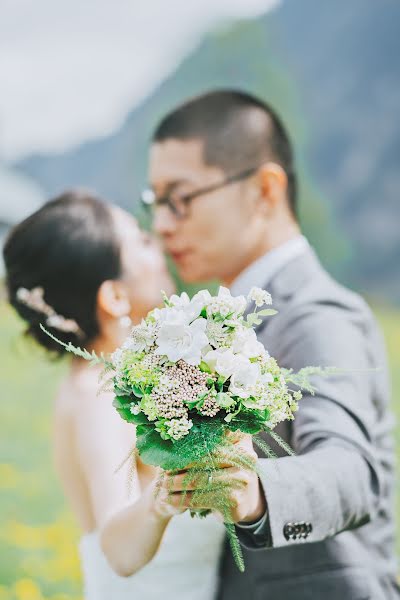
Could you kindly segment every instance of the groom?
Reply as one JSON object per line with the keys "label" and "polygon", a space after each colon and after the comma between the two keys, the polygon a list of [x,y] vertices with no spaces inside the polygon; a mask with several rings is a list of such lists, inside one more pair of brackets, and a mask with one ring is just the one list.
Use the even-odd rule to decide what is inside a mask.
{"label": "groom", "polygon": [[294,422],[277,430],[296,450],[296,456],[281,456],[275,460],[261,458],[262,476],[247,481],[246,491],[236,501],[235,519],[246,565],[245,575],[239,573],[227,548],[222,556],[219,600],[295,599],[386,600],[400,597],[395,578],[393,506],[394,470],[385,358],[380,336],[368,307],[360,297],[337,284],[324,270],[300,229],[298,220],[296,172],[291,145],[284,126],[272,109],[261,100],[241,92],[228,90],[208,93],[185,103],[166,116],[155,131],[150,156],[151,188],[143,198],[153,209],[153,226],[175,264],[181,278],[188,283],[218,279],[236,295],[247,294],[253,285],[269,290],[279,313],[258,327],[258,337],[280,365],[297,370],[307,365],[335,366],[349,370],[339,375],[318,380],[316,396],[305,394]]}

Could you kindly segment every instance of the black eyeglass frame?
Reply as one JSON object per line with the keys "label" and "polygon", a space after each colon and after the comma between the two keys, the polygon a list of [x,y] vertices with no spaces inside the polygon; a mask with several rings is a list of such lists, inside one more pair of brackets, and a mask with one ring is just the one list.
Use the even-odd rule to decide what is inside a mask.
{"label": "black eyeglass frame", "polygon": [[141,203],[148,211],[153,207],[166,206],[170,209],[174,216],[179,219],[184,219],[187,215],[187,208],[190,202],[197,197],[210,193],[251,176],[259,170],[260,165],[250,168],[228,177],[219,182],[180,196],[179,200],[185,205],[185,212],[183,215],[175,205],[173,199],[167,195],[157,198],[154,191],[150,188],[143,191],[141,195]]}

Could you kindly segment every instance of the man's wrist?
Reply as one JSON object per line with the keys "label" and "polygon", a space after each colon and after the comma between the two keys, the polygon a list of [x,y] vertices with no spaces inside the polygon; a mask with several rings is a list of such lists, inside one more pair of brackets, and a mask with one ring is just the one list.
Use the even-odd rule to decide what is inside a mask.
{"label": "man's wrist", "polygon": [[266,498],[265,497],[263,488],[259,479],[258,480],[258,494],[257,501],[256,505],[253,510],[248,513],[245,518],[240,521],[239,525],[242,524],[249,526],[253,525],[257,523],[265,516],[267,508]]}

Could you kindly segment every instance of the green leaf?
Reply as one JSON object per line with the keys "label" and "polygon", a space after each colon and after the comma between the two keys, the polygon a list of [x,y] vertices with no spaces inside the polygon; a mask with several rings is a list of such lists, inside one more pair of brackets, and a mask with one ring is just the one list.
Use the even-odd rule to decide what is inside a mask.
{"label": "green leaf", "polygon": [[225,393],[221,392],[219,393],[218,393],[216,397],[216,401],[219,406],[223,408],[228,408],[232,406],[235,402],[232,398],[232,397]]}
{"label": "green leaf", "polygon": [[233,419],[230,424],[230,429],[233,431],[240,431],[243,433],[247,433],[253,435],[258,433],[264,429],[261,423],[256,421],[252,422],[238,419]]}
{"label": "green leaf", "polygon": [[119,407],[121,408],[116,407],[117,412],[118,412],[122,419],[130,423],[134,423],[135,421],[136,415],[133,415],[128,407]]}
{"label": "green leaf", "polygon": [[216,322],[222,322],[227,318],[225,317],[219,313],[215,313],[217,314],[213,315],[213,320]]}
{"label": "green leaf", "polygon": [[211,370],[207,363],[206,363],[203,361],[202,360],[199,366],[199,367],[202,372],[211,373]]}
{"label": "green leaf", "polygon": [[152,428],[143,426],[137,429],[137,437],[136,444],[141,460],[146,464],[162,467],[165,470],[170,470],[181,469],[185,467],[187,463],[186,458],[182,459],[174,444],[171,440],[163,440],[158,432]]}
{"label": "green leaf", "polygon": [[265,317],[266,316],[272,316],[278,313],[278,311],[274,309],[264,309],[258,312],[257,311],[257,315]]}
{"label": "green leaf", "polygon": [[261,324],[262,321],[258,316],[259,313],[250,313],[247,317],[246,321],[247,325],[252,326]]}
{"label": "green leaf", "polygon": [[166,307],[170,307],[172,306],[169,298],[164,290],[161,290],[161,292],[164,304]]}
{"label": "green leaf", "polygon": [[136,415],[131,413],[129,414],[131,415],[130,422],[135,424],[138,425],[145,425],[148,427],[150,424],[145,414],[141,412]]}
{"label": "green leaf", "polygon": [[240,412],[232,413],[233,417],[230,423],[230,430],[239,430],[245,433],[255,434],[263,430],[265,426],[266,416],[268,411],[249,410],[243,407]]}
{"label": "green leaf", "polygon": [[144,395],[142,390],[138,387],[134,385],[132,385],[131,388],[134,395],[138,398],[142,398],[143,396]]}
{"label": "green leaf", "polygon": [[132,401],[130,397],[128,396],[115,396],[112,405],[116,408],[124,408],[128,407],[129,408]]}
{"label": "green leaf", "polygon": [[163,440],[158,432],[152,427],[140,425],[137,429],[137,446],[141,459],[147,464],[161,467],[165,470],[170,470],[183,469],[188,465],[199,461],[210,454],[218,445],[221,441],[224,435],[226,428],[222,422],[218,421],[213,422],[208,419],[204,419],[204,422],[199,422],[193,426],[188,435],[177,441]]}

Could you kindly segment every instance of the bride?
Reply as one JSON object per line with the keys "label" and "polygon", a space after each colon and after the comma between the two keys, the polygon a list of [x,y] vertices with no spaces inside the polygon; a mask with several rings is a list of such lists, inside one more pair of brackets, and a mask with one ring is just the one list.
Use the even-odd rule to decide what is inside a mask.
{"label": "bride", "polygon": [[[134,447],[134,427],[121,420],[112,406],[112,394],[105,392],[98,394],[100,369],[74,357],[55,400],[54,419],[54,442],[55,464],[66,495],[82,531],[80,548],[86,600],[163,599],[212,600],[216,592],[219,555],[223,538],[223,527],[215,518],[193,519],[181,508],[174,507],[166,494],[154,494],[158,470],[137,460],[129,486],[131,464],[121,465]],[[168,294],[172,292],[172,284],[160,250],[152,238],[138,228],[136,221],[129,214],[86,193],[71,191],[49,202],[11,231],[4,249],[6,279],[10,302],[27,324],[27,332],[51,353],[63,354],[64,350],[39,329],[41,323],[59,339],[101,353],[112,353],[128,333],[130,325],[137,323],[160,302],[162,288]]]}

